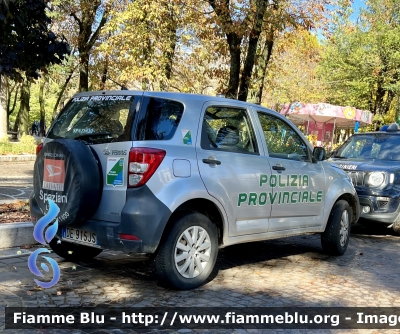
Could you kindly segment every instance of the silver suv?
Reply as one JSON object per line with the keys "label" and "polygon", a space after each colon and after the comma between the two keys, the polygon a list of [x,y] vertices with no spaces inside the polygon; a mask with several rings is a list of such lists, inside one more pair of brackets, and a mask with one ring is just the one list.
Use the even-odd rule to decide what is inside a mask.
{"label": "silver suv", "polygon": [[213,269],[219,248],[235,244],[309,233],[321,233],[322,249],[331,255],[342,255],[348,246],[351,224],[357,222],[359,215],[359,200],[349,177],[340,169],[325,161],[325,151],[321,148],[313,149],[298,129],[289,121],[275,112],[257,105],[223,98],[188,94],[127,91],[83,92],[74,96],[55,121],[37,157],[34,172],[34,191],[31,197],[31,212],[34,222],[48,211],[49,199],[61,208],[58,217],[59,229],[56,237],[49,244],[55,253],[66,259],[83,261],[95,257],[104,249],[118,250],[130,254],[150,256],[160,282],[180,289],[195,288],[205,283]]}

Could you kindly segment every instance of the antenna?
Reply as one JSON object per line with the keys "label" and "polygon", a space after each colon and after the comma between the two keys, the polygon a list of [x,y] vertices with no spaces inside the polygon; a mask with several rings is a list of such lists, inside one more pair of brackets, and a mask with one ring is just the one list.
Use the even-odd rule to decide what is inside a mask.
{"label": "antenna", "polygon": [[128,90],[128,88],[126,86],[122,85],[109,77],[105,78],[108,79],[114,83],[121,87],[121,90]]}

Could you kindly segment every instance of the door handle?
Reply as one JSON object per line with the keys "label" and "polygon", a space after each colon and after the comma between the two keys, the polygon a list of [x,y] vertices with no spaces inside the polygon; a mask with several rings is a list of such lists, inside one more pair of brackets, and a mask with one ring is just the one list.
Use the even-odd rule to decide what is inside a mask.
{"label": "door handle", "polygon": [[280,165],[275,165],[277,166],[272,166],[272,168],[273,170],[282,171],[286,169],[286,168]]}
{"label": "door handle", "polygon": [[202,159],[203,163],[210,164],[220,165],[222,163],[218,160],[212,159]]}

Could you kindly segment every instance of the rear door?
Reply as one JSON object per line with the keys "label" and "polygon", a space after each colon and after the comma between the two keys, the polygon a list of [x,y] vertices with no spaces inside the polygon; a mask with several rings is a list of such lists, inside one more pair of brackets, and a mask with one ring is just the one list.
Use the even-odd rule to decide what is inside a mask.
{"label": "rear door", "polygon": [[206,103],[203,107],[201,122],[201,140],[196,143],[198,167],[202,179],[209,194],[217,199],[225,209],[229,222],[229,236],[237,236],[268,232],[268,219],[272,210],[266,195],[267,190],[260,190],[260,180],[266,174],[270,173],[269,161],[260,157],[263,153],[257,142],[256,134],[251,116],[251,110],[227,100],[226,104]]}

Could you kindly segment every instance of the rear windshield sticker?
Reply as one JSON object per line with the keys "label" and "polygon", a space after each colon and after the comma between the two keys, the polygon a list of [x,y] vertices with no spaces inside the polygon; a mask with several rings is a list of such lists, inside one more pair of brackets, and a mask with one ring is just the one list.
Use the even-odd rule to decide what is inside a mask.
{"label": "rear windshield sticker", "polygon": [[182,130],[183,144],[188,145],[192,145],[192,139],[190,130]]}
{"label": "rear windshield sticker", "polygon": [[119,158],[109,157],[107,160],[106,179],[106,183],[107,185],[118,186],[123,186],[124,164],[124,158]]}
{"label": "rear windshield sticker", "polygon": [[117,100],[126,101],[124,100],[128,101],[130,100],[132,96],[130,95],[125,96],[121,95],[114,96],[106,95],[102,95],[100,96],[86,96],[76,97],[72,99],[73,102],[77,102],[94,101],[115,101]]}

